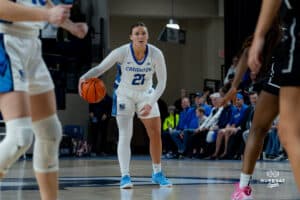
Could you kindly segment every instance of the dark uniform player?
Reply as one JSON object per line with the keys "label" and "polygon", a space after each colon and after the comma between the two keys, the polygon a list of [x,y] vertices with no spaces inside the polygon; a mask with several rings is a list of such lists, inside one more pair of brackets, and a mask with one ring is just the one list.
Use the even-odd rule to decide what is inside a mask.
{"label": "dark uniform player", "polygon": [[283,1],[279,0],[264,0],[252,45],[250,49],[248,63],[253,73],[256,73],[260,70],[262,50],[265,42],[265,37],[271,25],[274,18],[277,14],[281,4],[288,10],[283,15],[284,22],[288,28],[287,30],[288,34],[283,46],[284,51],[282,53],[282,57],[279,57],[281,63],[280,68],[280,102],[279,111],[280,115],[279,134],[280,139],[288,154],[293,172],[298,186],[298,190],[300,190],[300,149],[298,148],[300,144],[300,136],[299,138],[300,130],[300,114],[299,116],[300,109],[299,100],[300,96],[299,61],[300,57],[299,50],[299,38],[300,2],[296,0],[287,0]]}

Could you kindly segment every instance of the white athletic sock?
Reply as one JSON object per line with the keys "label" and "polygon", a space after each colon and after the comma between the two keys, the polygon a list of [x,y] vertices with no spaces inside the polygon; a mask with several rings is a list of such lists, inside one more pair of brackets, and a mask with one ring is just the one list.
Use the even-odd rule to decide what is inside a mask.
{"label": "white athletic sock", "polygon": [[132,117],[128,116],[117,116],[117,121],[118,125],[119,133],[118,150],[117,148],[118,154],[118,158],[120,167],[121,175],[122,177],[126,175],[130,175],[129,170],[130,161],[131,153],[130,145],[132,136],[133,126],[133,121]]}
{"label": "white athletic sock", "polygon": [[239,187],[242,188],[247,186],[251,183],[250,182],[252,175],[248,175],[248,174],[241,173],[240,176],[240,180]]}
{"label": "white athletic sock", "polygon": [[131,200],[133,195],[133,191],[135,190],[121,189],[120,191],[120,195],[121,199],[119,200]]}
{"label": "white athletic sock", "polygon": [[161,172],[161,163],[157,164],[152,163],[154,164],[152,164],[153,170],[154,175],[155,174]]}

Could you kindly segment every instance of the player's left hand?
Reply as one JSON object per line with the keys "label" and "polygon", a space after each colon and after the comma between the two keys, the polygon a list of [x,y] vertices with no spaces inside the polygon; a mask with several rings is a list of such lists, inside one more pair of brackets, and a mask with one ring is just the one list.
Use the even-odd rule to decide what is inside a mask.
{"label": "player's left hand", "polygon": [[152,108],[151,105],[148,104],[144,105],[144,106],[140,111],[140,116],[144,117],[150,114]]}
{"label": "player's left hand", "polygon": [[247,62],[249,67],[253,73],[257,74],[259,72],[262,65],[262,54],[264,46],[265,41],[264,37],[259,36],[255,36],[257,37],[254,37],[253,41],[248,54],[248,62]]}
{"label": "player's left hand", "polygon": [[72,28],[71,33],[72,34],[77,37],[81,39],[83,39],[86,35],[88,32],[88,27],[86,23],[74,23]]}

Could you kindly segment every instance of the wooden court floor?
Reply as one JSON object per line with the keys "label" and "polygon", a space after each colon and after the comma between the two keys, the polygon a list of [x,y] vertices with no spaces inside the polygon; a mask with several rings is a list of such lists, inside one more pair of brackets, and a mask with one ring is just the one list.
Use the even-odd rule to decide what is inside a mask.
{"label": "wooden court floor", "polygon": [[[82,159],[61,159],[60,163],[61,167],[60,174],[60,200],[229,200],[233,187],[233,183],[238,181],[241,165],[241,161],[214,161],[192,160],[163,160],[163,169],[174,185],[172,188],[160,188],[156,185],[153,185],[150,180],[151,174],[151,161],[146,157],[134,157],[131,163],[131,175],[133,179],[134,189],[130,190],[119,190],[119,169],[116,157],[108,157],[104,158]],[[270,199],[271,200],[293,200],[300,199],[299,193],[297,191],[292,174],[290,170],[290,166],[288,162],[257,162],[253,183],[253,191],[255,199],[260,200]],[[38,200],[39,196],[37,185],[31,168],[32,164],[31,160],[17,162],[16,163],[1,184],[0,200]]]}

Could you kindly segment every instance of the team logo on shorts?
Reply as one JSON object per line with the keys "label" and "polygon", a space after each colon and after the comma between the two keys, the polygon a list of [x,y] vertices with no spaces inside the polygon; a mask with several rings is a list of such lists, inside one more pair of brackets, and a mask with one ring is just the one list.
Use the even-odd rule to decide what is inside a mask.
{"label": "team logo on shorts", "polygon": [[23,83],[25,80],[25,74],[23,70],[19,70],[20,81],[21,80]]}
{"label": "team logo on shorts", "polygon": [[125,110],[125,104],[123,103],[121,104],[119,104],[119,109],[121,110]]}

